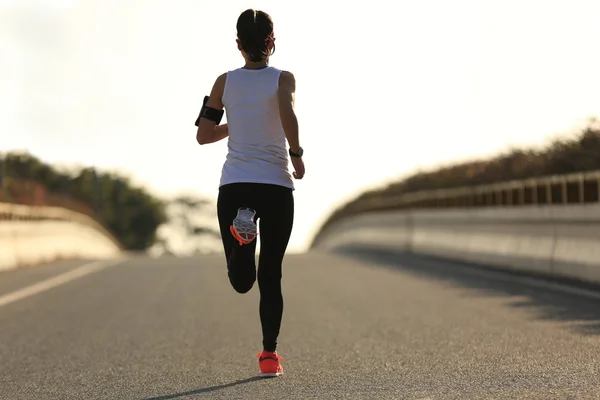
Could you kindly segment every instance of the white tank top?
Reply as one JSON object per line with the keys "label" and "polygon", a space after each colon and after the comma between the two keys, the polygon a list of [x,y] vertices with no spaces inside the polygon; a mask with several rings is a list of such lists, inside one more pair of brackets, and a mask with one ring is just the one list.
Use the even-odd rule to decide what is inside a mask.
{"label": "white tank top", "polygon": [[245,182],[275,184],[295,189],[288,167],[288,157],[286,137],[280,119],[277,95],[281,70],[271,67],[260,69],[245,69],[241,68],[228,72],[222,100],[226,113],[229,134],[228,143],[228,151],[221,175],[220,186],[227,184]]}

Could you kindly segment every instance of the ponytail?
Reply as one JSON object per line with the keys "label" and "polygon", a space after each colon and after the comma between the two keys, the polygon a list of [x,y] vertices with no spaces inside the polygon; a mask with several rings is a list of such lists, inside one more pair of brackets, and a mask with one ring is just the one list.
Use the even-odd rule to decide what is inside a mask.
{"label": "ponytail", "polygon": [[[243,49],[247,53],[249,61],[258,62],[266,60],[269,56],[273,54],[275,49],[274,44],[274,39],[273,22],[270,16],[266,12],[249,9],[241,14],[237,22],[237,35]],[[271,44],[273,44],[272,51],[268,50]]]}

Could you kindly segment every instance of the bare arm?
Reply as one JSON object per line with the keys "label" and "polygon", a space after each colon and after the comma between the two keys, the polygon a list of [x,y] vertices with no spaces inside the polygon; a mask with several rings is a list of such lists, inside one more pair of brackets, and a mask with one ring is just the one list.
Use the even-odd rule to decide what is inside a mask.
{"label": "bare arm", "polygon": [[214,138],[213,142],[216,142],[228,137],[229,136],[228,125],[226,124],[220,124],[222,125],[215,126],[214,131],[213,140]]}
{"label": "bare arm", "polygon": [[[228,137],[229,134],[227,124],[224,124],[217,126],[215,122],[206,118],[200,118],[198,125],[197,133],[196,137],[199,144],[202,145],[216,142]],[[219,110],[223,110],[222,98],[227,74],[223,74],[218,77],[213,86],[206,106]]]}
{"label": "bare arm", "polygon": [[279,80],[278,98],[280,118],[289,145],[292,152],[298,152],[300,147],[299,136],[299,127],[297,117],[295,113],[294,108],[296,84],[294,75],[290,72],[286,71],[282,71]]}

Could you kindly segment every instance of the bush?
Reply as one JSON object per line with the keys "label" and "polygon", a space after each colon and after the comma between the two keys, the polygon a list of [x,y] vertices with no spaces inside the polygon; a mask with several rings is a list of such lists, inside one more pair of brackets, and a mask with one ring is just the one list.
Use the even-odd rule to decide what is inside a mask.
{"label": "bush", "polygon": [[70,171],[60,171],[29,154],[13,152],[0,156],[0,176],[2,183],[0,197],[0,201],[14,202],[23,204],[60,206],[90,215],[111,232],[126,250],[146,250],[155,243],[157,228],[166,221],[165,204],[143,189],[132,185],[127,178],[114,174],[101,172],[91,167]]}
{"label": "bush", "polygon": [[489,160],[478,160],[440,168],[436,170],[414,174],[406,178],[393,183],[383,188],[366,192],[341,207],[332,214],[324,224],[322,229],[333,221],[349,214],[351,209],[358,210],[370,199],[399,195],[425,190],[444,189],[466,186],[471,186],[560,174],[600,170],[600,125],[597,120],[592,119],[587,126],[571,138],[557,139],[541,150],[514,149]]}

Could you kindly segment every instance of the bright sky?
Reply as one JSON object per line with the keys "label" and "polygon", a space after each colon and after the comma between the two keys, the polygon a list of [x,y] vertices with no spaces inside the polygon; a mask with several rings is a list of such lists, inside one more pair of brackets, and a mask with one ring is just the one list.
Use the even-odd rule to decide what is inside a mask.
{"label": "bright sky", "polygon": [[289,250],[303,250],[323,219],[339,204],[367,188],[423,168],[475,156],[494,154],[512,145],[543,144],[547,138],[570,131],[590,117],[600,115],[600,58],[597,51],[600,34],[600,3],[596,0],[508,0],[406,1],[372,0],[364,4],[337,1],[153,0],[0,0],[0,150],[25,149],[49,162],[84,164],[125,171],[160,195],[192,190],[215,198],[227,142],[200,147],[196,143],[194,121],[202,101],[218,75],[243,64],[235,43],[235,22],[245,8],[263,9],[274,17],[277,48],[270,65],[292,71],[297,79],[297,108],[307,171],[305,179],[297,182],[295,227]]}

